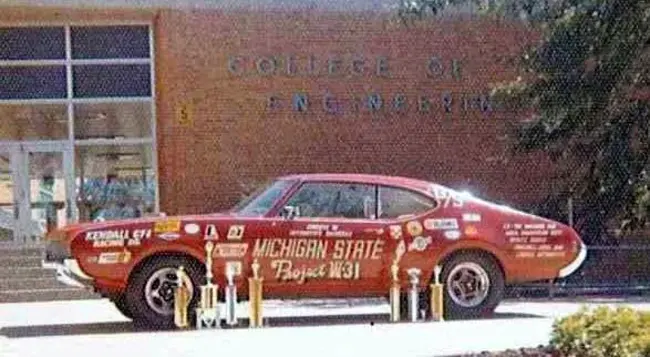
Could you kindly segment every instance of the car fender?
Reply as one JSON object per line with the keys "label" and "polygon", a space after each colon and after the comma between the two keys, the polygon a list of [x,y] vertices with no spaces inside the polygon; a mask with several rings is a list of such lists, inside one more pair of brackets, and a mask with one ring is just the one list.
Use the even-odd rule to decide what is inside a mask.
{"label": "car fender", "polygon": [[502,250],[501,250],[495,245],[488,241],[476,239],[466,240],[461,240],[454,243],[443,248],[439,255],[433,261],[429,272],[425,272],[426,276],[433,277],[435,267],[443,262],[453,254],[462,250],[478,250],[483,251],[492,255],[496,258],[497,262],[501,267],[503,271],[505,281],[508,281],[509,277],[509,273],[507,257]]}
{"label": "car fender", "polygon": [[169,254],[170,255],[187,255],[192,257],[199,261],[201,264],[205,264],[205,252],[198,246],[196,247],[192,245],[184,244],[176,244],[172,246],[164,245],[155,245],[147,248],[138,254],[137,258],[133,260],[132,264],[127,271],[126,281],[128,282],[134,271],[141,263],[155,255]]}

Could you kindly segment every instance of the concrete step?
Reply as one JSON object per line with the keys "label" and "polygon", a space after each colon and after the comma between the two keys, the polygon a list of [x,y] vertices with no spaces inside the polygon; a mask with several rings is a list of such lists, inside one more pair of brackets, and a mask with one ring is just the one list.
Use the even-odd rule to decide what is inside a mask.
{"label": "concrete step", "polygon": [[3,269],[11,267],[15,268],[20,267],[36,267],[41,268],[42,257],[38,256],[0,256],[0,271],[5,270]]}
{"label": "concrete step", "polygon": [[59,288],[57,289],[34,289],[14,290],[0,291],[0,303],[19,302],[53,301],[64,300],[100,299],[100,295],[91,292],[87,290],[74,288]]}
{"label": "concrete step", "polygon": [[8,278],[10,279],[0,277],[0,291],[13,290],[36,289],[52,289],[63,288],[67,287],[67,286],[57,281],[54,276],[51,276],[46,278]]}
{"label": "concrete step", "polygon": [[54,270],[44,269],[40,267],[4,267],[0,269],[0,273],[4,279],[16,279],[39,278],[48,278],[55,279],[56,273]]}
{"label": "concrete step", "polygon": [[10,256],[19,257],[17,256],[24,257],[42,257],[44,252],[44,248],[0,248],[0,258]]}

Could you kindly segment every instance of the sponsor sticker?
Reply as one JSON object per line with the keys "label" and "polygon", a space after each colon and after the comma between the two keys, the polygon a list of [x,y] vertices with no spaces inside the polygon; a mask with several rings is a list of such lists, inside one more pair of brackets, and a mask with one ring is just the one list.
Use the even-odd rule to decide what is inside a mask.
{"label": "sponsor sticker", "polygon": [[408,233],[412,236],[418,236],[423,233],[421,232],[423,231],[422,224],[418,221],[411,221],[407,223],[406,228]]}
{"label": "sponsor sticker", "polygon": [[465,235],[470,236],[474,236],[478,234],[478,230],[473,226],[467,226],[464,231]]}
{"label": "sponsor sticker", "polygon": [[448,230],[459,229],[458,219],[453,218],[443,218],[441,219],[428,219],[424,221],[424,227],[428,230]]}
{"label": "sponsor sticker", "polygon": [[242,262],[240,261],[230,261],[226,262],[226,272],[231,272],[233,276],[237,276],[241,275],[242,271]]}
{"label": "sponsor sticker", "polygon": [[180,226],[181,222],[178,220],[163,220],[155,223],[154,228],[154,233],[158,233],[179,232],[180,230]]}
{"label": "sponsor sticker", "polygon": [[118,229],[116,230],[94,231],[87,232],[85,235],[85,240],[93,243],[93,247],[96,248],[123,247],[126,241],[128,246],[136,246],[140,245],[142,239],[146,239],[151,237],[151,229],[137,229],[133,230],[123,229]]}
{"label": "sponsor sticker", "polygon": [[159,238],[168,241],[172,241],[179,238],[180,236],[180,234],[179,233],[167,232],[165,233],[161,233],[156,236]]}
{"label": "sponsor sticker", "polygon": [[399,225],[391,225],[389,228],[391,237],[396,240],[399,240],[403,238],[403,234],[402,227]]}
{"label": "sponsor sticker", "polygon": [[414,238],[414,239],[410,244],[408,248],[408,251],[416,251],[421,252],[425,250],[432,242],[432,237],[428,236],[427,237],[419,236]]}
{"label": "sponsor sticker", "polygon": [[218,230],[214,224],[211,224],[206,226],[205,230],[204,239],[207,240],[218,240],[219,238]]}
{"label": "sponsor sticker", "polygon": [[231,227],[230,225],[227,235],[227,239],[230,240],[241,240],[244,234],[245,226],[241,225],[232,225]]}
{"label": "sponsor sticker", "polygon": [[222,243],[220,244],[216,244],[213,256],[217,258],[240,258],[244,257],[248,249],[248,243]]}
{"label": "sponsor sticker", "polygon": [[445,231],[444,234],[445,238],[449,239],[450,240],[456,240],[460,238],[461,234],[461,232],[457,230],[448,230],[450,231]]}
{"label": "sponsor sticker", "polygon": [[97,259],[97,264],[109,264],[128,263],[131,258],[131,253],[127,250],[120,252],[107,252],[101,253]]}
{"label": "sponsor sticker", "polygon": [[184,228],[185,233],[192,235],[197,234],[200,230],[200,228],[198,224],[192,223],[188,223],[190,224],[186,224]]}
{"label": "sponsor sticker", "polygon": [[476,213],[464,213],[462,216],[463,221],[468,222],[481,222],[482,217],[481,216],[480,214]]}

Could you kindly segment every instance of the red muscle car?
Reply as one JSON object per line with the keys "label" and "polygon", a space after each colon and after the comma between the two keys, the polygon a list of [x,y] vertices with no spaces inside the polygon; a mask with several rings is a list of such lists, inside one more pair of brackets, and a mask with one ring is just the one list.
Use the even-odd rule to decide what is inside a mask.
{"label": "red muscle car", "polygon": [[306,174],[278,177],[227,212],[210,214],[144,218],[70,225],[48,235],[45,262],[56,267],[59,280],[68,284],[87,287],[110,299],[123,314],[137,323],[160,327],[173,327],[173,290],[177,285],[175,269],[184,265],[190,279],[190,317],[199,298],[199,286],[205,284],[205,240],[214,240],[213,269],[214,281],[221,289],[227,282],[224,272],[231,268],[237,274],[234,280],[240,300],[247,299],[251,265],[255,260],[261,265],[260,274],[264,281],[264,298],[304,298],[387,297],[392,280],[391,266],[395,261],[400,266],[399,279],[405,292],[410,286],[408,271],[418,270],[423,303],[437,266],[441,267],[440,281],[444,284],[445,318],[450,319],[479,317],[491,313],[499,303],[506,284],[550,279],[570,275],[581,265],[586,256],[586,247],[575,231],[567,225],[491,203],[431,182],[399,177],[353,174]]}

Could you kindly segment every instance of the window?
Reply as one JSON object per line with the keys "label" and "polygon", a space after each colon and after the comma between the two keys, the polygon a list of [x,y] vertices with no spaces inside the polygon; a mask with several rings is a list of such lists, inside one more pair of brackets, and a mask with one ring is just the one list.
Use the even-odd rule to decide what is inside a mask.
{"label": "window", "polygon": [[282,198],[285,193],[293,186],[294,181],[284,180],[277,180],[273,184],[262,187],[235,206],[232,210],[240,215],[253,216],[264,215],[274,206],[278,199]]}
{"label": "window", "polygon": [[146,97],[151,96],[151,70],[148,64],[141,65],[135,64],[127,65],[82,65],[73,67],[74,89],[74,96],[86,98],[89,97]]}
{"label": "window", "polygon": [[0,28],[0,60],[61,60],[65,59],[65,32],[63,27],[15,27],[13,28]]}
{"label": "window", "polygon": [[149,31],[148,26],[91,26],[89,27],[71,27],[72,59],[103,59],[126,58],[150,58]]}
{"label": "window", "polygon": [[0,100],[5,99],[60,99],[65,98],[67,94],[66,79],[66,71],[65,66],[12,66],[8,67],[0,67]]}
{"label": "window", "polygon": [[403,216],[420,214],[432,209],[436,206],[436,202],[433,200],[421,194],[408,190],[392,187],[381,186],[379,189],[380,204],[379,213],[379,217],[384,219],[399,218]]}
{"label": "window", "polygon": [[375,206],[375,191],[374,186],[354,183],[306,183],[289,199],[286,205],[299,208],[299,215],[303,217],[331,217],[354,218],[362,219],[365,218],[374,218]]}

